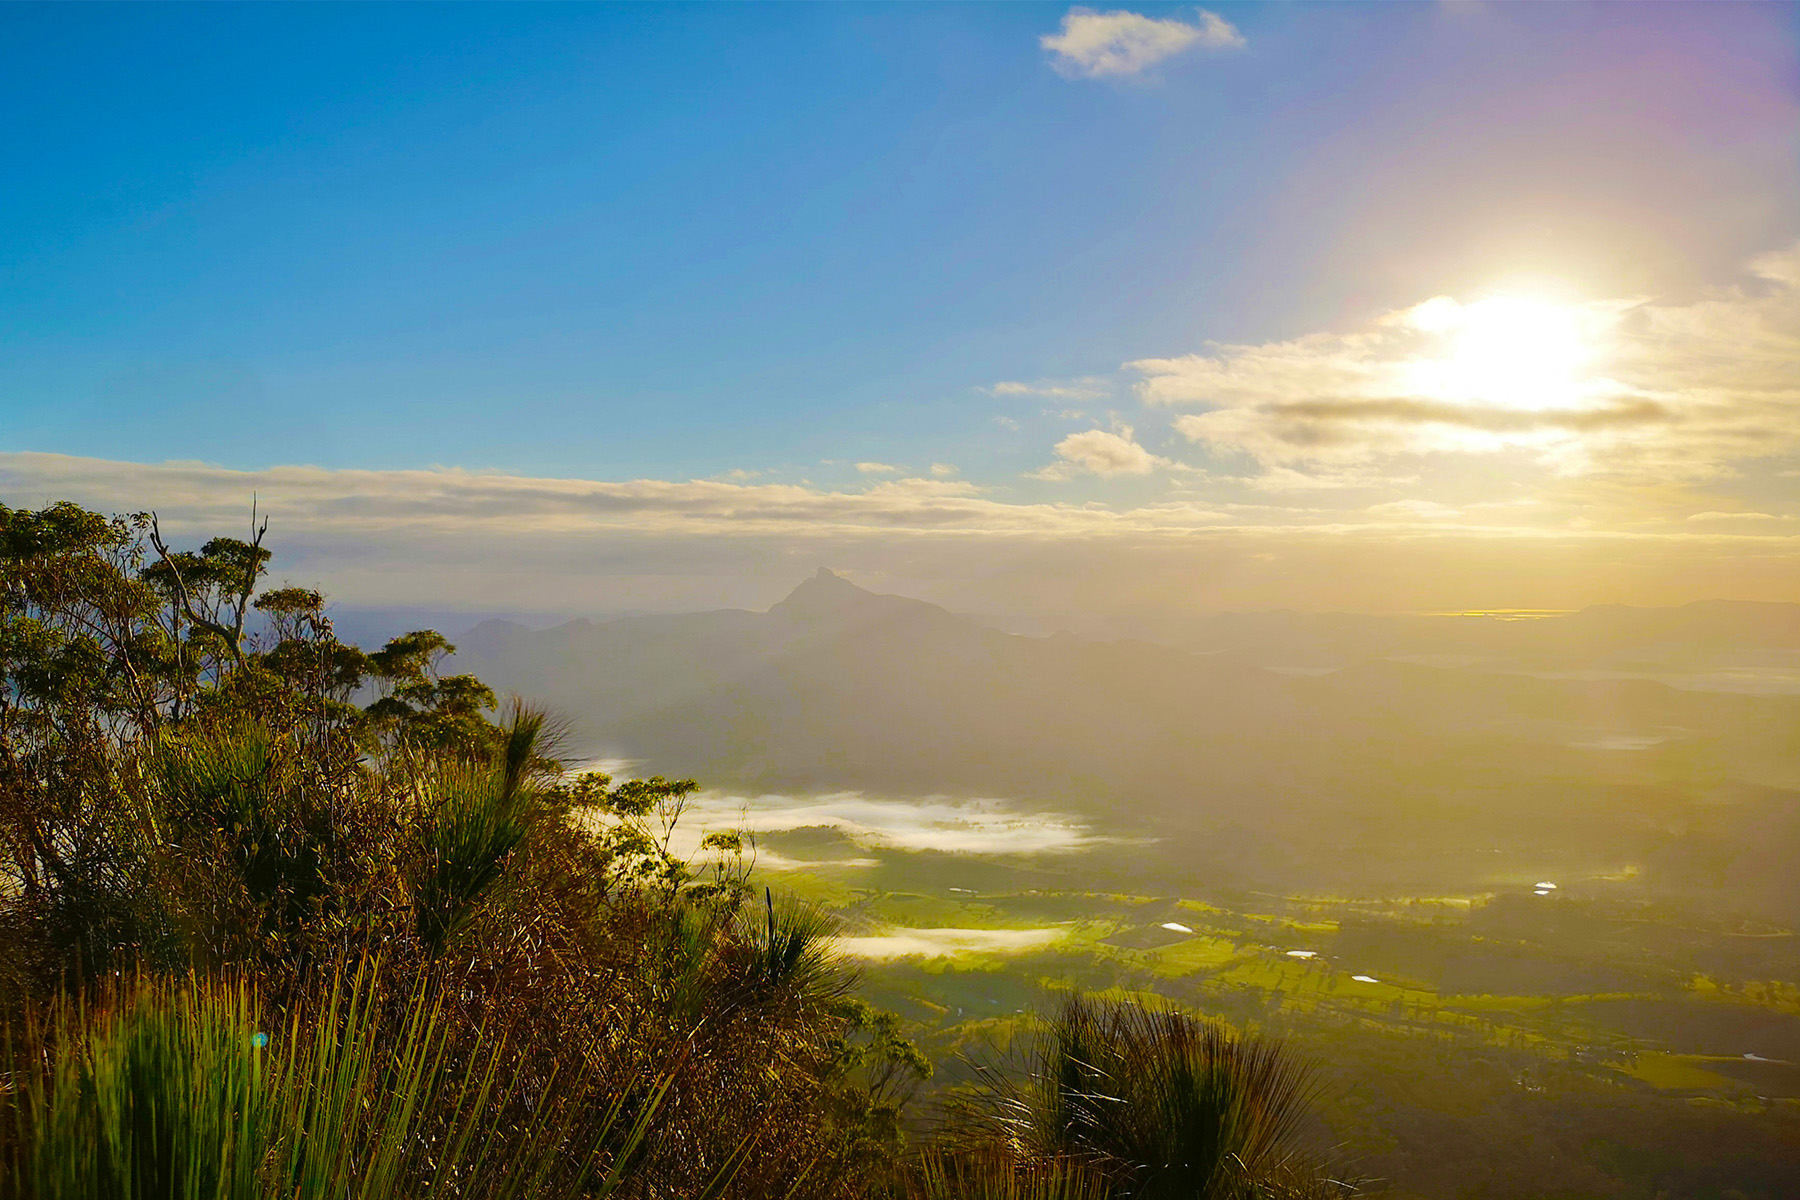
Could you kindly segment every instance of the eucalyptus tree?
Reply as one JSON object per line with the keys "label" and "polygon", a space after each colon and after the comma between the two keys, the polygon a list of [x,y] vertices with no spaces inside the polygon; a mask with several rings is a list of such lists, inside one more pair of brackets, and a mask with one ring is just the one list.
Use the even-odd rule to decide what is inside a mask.
{"label": "eucalyptus tree", "polygon": [[235,869],[239,899],[260,907],[259,929],[279,910],[284,929],[302,924],[358,849],[351,795],[401,749],[479,755],[504,743],[492,691],[470,676],[444,674],[441,663],[455,648],[436,631],[409,632],[370,654],[337,638],[320,592],[302,587],[262,588],[270,561],[267,521],[254,522],[247,538],[212,537],[195,549],[176,549],[153,513],[108,517],[64,501],[36,511],[0,507],[0,922],[24,951],[0,968],[20,975],[99,972],[120,957],[167,956],[184,939],[218,949],[245,929],[170,911],[170,892]]}

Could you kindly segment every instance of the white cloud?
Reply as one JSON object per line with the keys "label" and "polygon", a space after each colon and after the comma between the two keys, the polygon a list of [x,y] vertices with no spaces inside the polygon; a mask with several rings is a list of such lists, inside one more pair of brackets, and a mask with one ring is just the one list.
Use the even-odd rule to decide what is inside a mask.
{"label": "white cloud", "polygon": [[958,474],[958,469],[954,464],[939,462],[931,464],[929,469],[932,476],[939,478],[948,478]]}
{"label": "white cloud", "polygon": [[902,469],[894,465],[878,462],[864,461],[855,463],[856,471],[865,474],[888,474],[897,473]]}
{"label": "white cloud", "polygon": [[1097,399],[1110,395],[1112,390],[1107,381],[1091,377],[1062,381],[1041,381],[1030,383],[1019,381],[1002,381],[982,390],[995,397],[1023,397],[1027,396],[1082,400]]}
{"label": "white cloud", "polygon": [[1441,520],[1454,518],[1460,515],[1458,510],[1434,501],[1419,499],[1406,499],[1373,505],[1367,511],[1369,515],[1375,517],[1390,516],[1403,519],[1420,520]]}
{"label": "white cloud", "polygon": [[1124,10],[1102,12],[1076,7],[1064,16],[1059,33],[1041,36],[1040,45],[1052,54],[1052,65],[1065,76],[1092,78],[1137,76],[1164,61],[1191,49],[1225,50],[1244,47],[1245,39],[1232,24],[1216,14],[1202,9],[1193,25],[1177,19],[1152,18]]}
{"label": "white cloud", "polygon": [[1066,479],[1083,472],[1104,477],[1149,474],[1167,461],[1152,454],[1134,440],[1132,427],[1120,424],[1115,431],[1093,429],[1069,435],[1056,444],[1055,451],[1059,461],[1036,473],[1036,477],[1046,479]]}
{"label": "white cloud", "polygon": [[1756,511],[1733,512],[1719,511],[1705,511],[1688,515],[1685,520],[1689,522],[1702,523],[1735,523],[1753,525],[1790,521],[1794,518]]}
{"label": "white cloud", "polygon": [[286,465],[247,471],[194,462],[145,464],[37,453],[0,452],[0,502],[28,508],[67,498],[107,513],[157,509],[169,529],[215,533],[247,522],[251,495],[279,527],[320,536],[451,537],[471,540],[616,534],[697,537],[788,535],[802,537],[857,536],[892,531],[1061,536],[1132,526],[1146,529],[1191,523],[1192,510],[1127,513],[1077,505],[1010,503],[986,497],[976,484],[961,479],[914,477],[885,480],[859,491],[829,491],[807,484],[645,479],[614,481],[524,476],[456,468],[361,470]]}
{"label": "white cloud", "polygon": [[1270,481],[1288,472],[1327,482],[1346,476],[1360,483],[1415,474],[1432,459],[1507,455],[1548,476],[1636,483],[1717,480],[1739,475],[1755,462],[1800,452],[1800,246],[1755,260],[1756,286],[1719,288],[1687,304],[1624,299],[1564,305],[1500,297],[1464,304],[1443,296],[1380,317],[1353,332],[1316,332],[1283,342],[1211,346],[1207,353],[1133,362],[1146,403],[1203,410],[1178,417],[1176,430],[1220,454],[1248,456]]}
{"label": "white cloud", "polygon": [[862,495],[874,497],[917,499],[970,498],[980,496],[982,489],[969,481],[940,478],[908,477],[896,480],[885,481],[869,489]]}

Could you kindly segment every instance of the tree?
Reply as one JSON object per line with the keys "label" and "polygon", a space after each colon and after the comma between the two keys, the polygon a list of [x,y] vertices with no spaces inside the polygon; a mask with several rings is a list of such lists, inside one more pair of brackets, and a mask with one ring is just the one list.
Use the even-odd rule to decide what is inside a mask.
{"label": "tree", "polygon": [[1106,1178],[1124,1194],[1145,1200],[1307,1200],[1346,1193],[1298,1143],[1299,1121],[1311,1096],[1310,1072],[1279,1043],[1250,1033],[1241,1035],[1176,1010],[1071,996],[1045,1024],[1033,1062],[1022,1077],[985,1073],[986,1093],[964,1115],[975,1147],[1004,1148],[1025,1164],[1075,1163]]}

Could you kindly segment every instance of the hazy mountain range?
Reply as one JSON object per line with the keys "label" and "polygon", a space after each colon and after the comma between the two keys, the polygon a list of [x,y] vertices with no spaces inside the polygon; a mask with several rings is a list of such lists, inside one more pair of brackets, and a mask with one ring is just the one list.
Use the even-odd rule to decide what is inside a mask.
{"label": "hazy mountain range", "polygon": [[1800,659],[1800,606],[1714,603],[1655,610],[1608,607],[1534,619],[1268,614],[1209,617],[1181,645],[1006,633],[919,601],[867,592],[823,569],[766,612],[726,611],[571,622],[543,631],[491,620],[460,636],[456,667],[549,705],[569,719],[578,751],[748,791],[863,789],[910,795],[995,796],[1063,806],[1218,857],[1248,877],[1396,870],[1414,879],[1556,860],[1574,870],[1661,861],[1668,885],[1697,886],[1706,872],[1771,881],[1786,870],[1764,859],[1799,845],[1800,695],[1788,693]]}
{"label": "hazy mountain range", "polygon": [[1180,644],[1011,634],[919,601],[870,593],[823,569],[764,614],[738,610],[571,621],[547,630],[491,619],[458,637],[457,667],[552,706],[571,719],[582,748],[677,770],[681,762],[744,782],[945,787],[1008,786],[1065,794],[1108,793],[1219,741],[1297,743],[1346,737],[1495,735],[1580,749],[1640,750],[1701,735],[1725,737],[1800,709],[1800,605],[1709,602],[1667,610],[1607,606],[1536,619],[1481,616],[1403,617],[1277,612],[1210,616]]}

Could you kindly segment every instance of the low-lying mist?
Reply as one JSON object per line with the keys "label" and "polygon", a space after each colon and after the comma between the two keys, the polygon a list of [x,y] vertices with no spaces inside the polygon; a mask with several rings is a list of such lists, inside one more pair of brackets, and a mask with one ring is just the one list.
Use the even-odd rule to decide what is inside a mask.
{"label": "low-lying mist", "polygon": [[[912,800],[873,797],[853,791],[812,796],[764,795],[752,797],[720,792],[704,792],[694,797],[684,817],[681,837],[695,842],[708,831],[738,828],[753,834],[822,828],[839,831],[846,840],[864,848],[992,855],[1022,855],[1071,852],[1120,839],[1098,836],[1086,822],[1064,813],[1024,811],[992,798],[961,800],[938,796]],[[760,865],[776,865],[759,855]]]}

